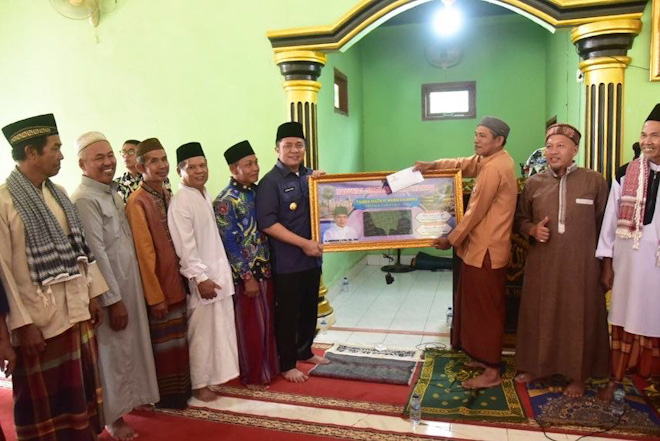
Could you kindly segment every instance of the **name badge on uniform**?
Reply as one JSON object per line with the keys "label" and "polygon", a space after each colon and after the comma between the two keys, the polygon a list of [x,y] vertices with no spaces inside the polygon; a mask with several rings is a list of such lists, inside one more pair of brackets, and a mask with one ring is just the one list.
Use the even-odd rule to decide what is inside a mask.
{"label": "name badge on uniform", "polygon": [[576,198],[576,202],[577,204],[586,205],[594,205],[594,201],[591,199]]}
{"label": "name badge on uniform", "polygon": [[295,190],[295,187],[287,187],[289,188],[285,188],[284,191],[286,193],[290,192]]}
{"label": "name badge on uniform", "polygon": [[295,211],[297,208],[297,204],[296,202],[292,202],[289,206],[289,207],[291,211]]}

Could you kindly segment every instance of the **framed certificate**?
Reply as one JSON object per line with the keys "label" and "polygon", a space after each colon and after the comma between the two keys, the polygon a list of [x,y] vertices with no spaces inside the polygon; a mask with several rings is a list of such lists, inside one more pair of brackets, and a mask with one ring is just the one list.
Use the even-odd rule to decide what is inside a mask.
{"label": "framed certificate", "polygon": [[322,242],[324,252],[369,250],[423,247],[431,246],[435,238],[446,236],[463,217],[462,171],[453,169],[424,174],[424,181],[394,193],[390,191],[385,177],[393,172],[379,172],[344,174],[330,174],[310,179],[310,192],[312,239]]}

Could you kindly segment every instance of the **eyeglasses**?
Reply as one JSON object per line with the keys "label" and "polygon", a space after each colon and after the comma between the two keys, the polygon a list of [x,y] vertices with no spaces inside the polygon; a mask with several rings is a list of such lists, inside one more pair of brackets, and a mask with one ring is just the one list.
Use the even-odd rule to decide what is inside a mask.
{"label": "eyeglasses", "polygon": [[305,145],[303,144],[282,144],[280,147],[285,150],[289,151],[290,150],[303,150],[305,149]]}
{"label": "eyeglasses", "polygon": [[121,156],[132,156],[136,154],[136,149],[129,149],[125,150],[120,150],[120,152],[119,152]]}

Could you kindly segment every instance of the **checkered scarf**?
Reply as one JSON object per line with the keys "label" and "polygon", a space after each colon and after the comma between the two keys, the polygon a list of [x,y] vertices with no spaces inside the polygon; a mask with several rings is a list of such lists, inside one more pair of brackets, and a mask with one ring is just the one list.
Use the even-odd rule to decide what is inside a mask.
{"label": "checkered scarf", "polygon": [[[65,212],[71,234],[67,237],[54,215],[48,208],[38,190],[27,178],[24,174],[15,168],[7,179],[7,186],[15,206],[24,224],[25,228],[27,259],[31,278],[40,294],[43,286],[74,278],[79,275],[78,261],[89,263],[95,261],[86,241],[82,225],[77,212],[68,197],[47,178],[45,185]],[[44,296],[44,303],[47,304],[47,300]]]}
{"label": "checkered scarf", "polygon": [[[622,191],[616,232],[617,236],[624,239],[633,239],[633,249],[638,250],[643,231],[643,220],[647,195],[647,190],[650,171],[649,161],[643,156],[631,162],[630,162],[626,170],[625,178]],[[656,265],[660,267],[660,244],[659,242],[656,253]]]}

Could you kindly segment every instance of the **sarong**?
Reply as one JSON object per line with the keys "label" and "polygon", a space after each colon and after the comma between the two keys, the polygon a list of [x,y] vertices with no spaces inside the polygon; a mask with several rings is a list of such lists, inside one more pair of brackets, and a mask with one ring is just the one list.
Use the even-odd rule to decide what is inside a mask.
{"label": "sarong", "polygon": [[87,321],[75,324],[62,334],[46,340],[46,349],[37,356],[26,356],[20,347],[17,351],[17,366],[13,375],[14,417],[18,440],[63,441],[92,441],[103,429],[103,422],[101,382],[98,370],[98,351],[94,334],[91,324]]}
{"label": "sarong", "polygon": [[506,267],[499,269],[491,269],[490,255],[487,251],[481,268],[474,267],[461,262],[461,266],[458,286],[454,298],[455,309],[452,326],[451,344],[453,348],[462,350],[472,358],[489,366],[494,367],[499,366],[502,351],[505,316]]}
{"label": "sarong", "polygon": [[187,311],[186,300],[168,307],[168,315],[163,319],[156,319],[149,315],[149,325],[160,399],[156,406],[160,408],[186,409],[188,400],[192,394],[190,375],[189,353],[187,337]]}
{"label": "sarong", "polygon": [[275,337],[274,320],[274,294],[273,285],[270,279],[259,281],[260,294],[255,297],[249,297],[244,294],[244,283],[235,284],[234,307],[239,355],[240,377],[242,384],[249,384],[262,385],[269,384],[273,378],[279,374],[279,364]]}
{"label": "sarong", "polygon": [[660,375],[660,338],[654,337],[647,337],[626,332],[623,327],[612,325],[612,347],[611,351],[612,367],[612,374],[615,380],[621,381],[629,369],[634,370],[641,376],[645,378]]}

